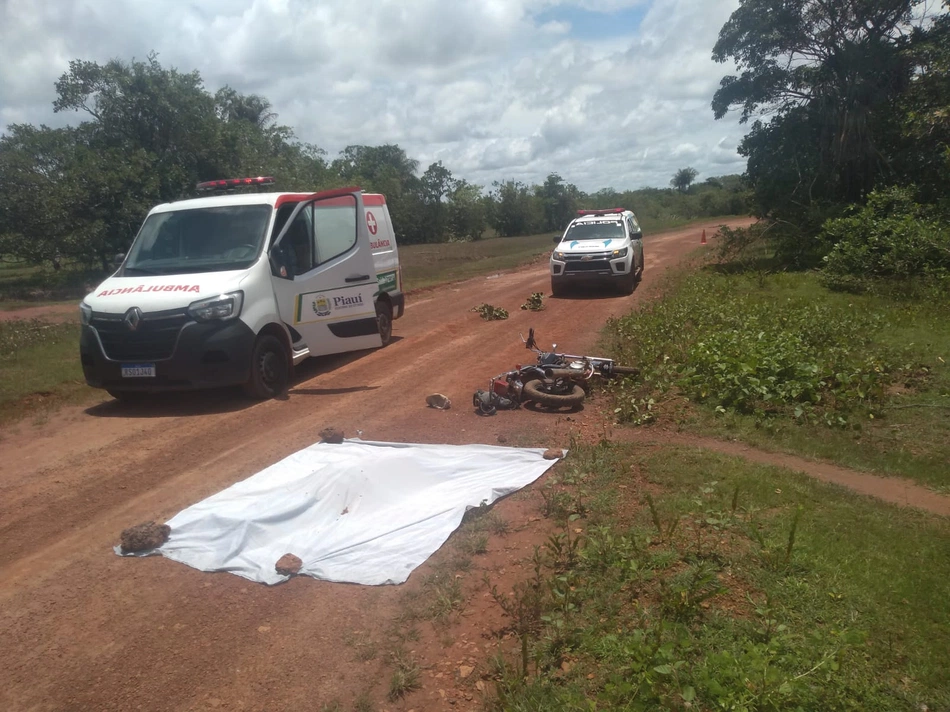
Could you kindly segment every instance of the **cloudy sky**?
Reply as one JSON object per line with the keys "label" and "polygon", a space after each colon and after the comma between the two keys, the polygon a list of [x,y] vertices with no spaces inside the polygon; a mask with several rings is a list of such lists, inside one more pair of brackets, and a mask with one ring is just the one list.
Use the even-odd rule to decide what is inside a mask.
{"label": "cloudy sky", "polygon": [[711,61],[711,52],[720,28],[739,3],[733,0],[0,0],[0,130],[15,121],[56,126],[80,121],[78,113],[53,114],[54,83],[72,60],[142,59],[154,49],[163,65],[185,71],[197,69],[212,92],[224,84],[269,98],[282,123],[293,127],[299,139],[322,146],[332,158],[347,144],[399,143],[423,168],[439,159],[456,175],[484,185],[507,178],[539,183],[552,171],[587,191],[667,185],[676,169],[692,165],[703,178],[744,171],[744,162],[734,151],[745,130],[732,115],[715,122],[709,105],[721,77],[735,68]]}

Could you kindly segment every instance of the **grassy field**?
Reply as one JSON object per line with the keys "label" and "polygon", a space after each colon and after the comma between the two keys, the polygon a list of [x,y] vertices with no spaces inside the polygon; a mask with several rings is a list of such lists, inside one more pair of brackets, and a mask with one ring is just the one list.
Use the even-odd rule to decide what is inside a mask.
{"label": "grassy field", "polygon": [[426,245],[409,245],[399,249],[400,261],[403,271],[404,289],[408,291],[428,287],[447,282],[461,280],[499,270],[511,269],[531,262],[544,254],[550,254],[554,247],[552,234],[507,238],[494,238],[472,242],[446,243]]}
{"label": "grassy field", "polygon": [[534,576],[498,601],[526,644],[525,653],[496,658],[491,672],[497,688],[486,706],[493,710],[857,710],[872,711],[950,709],[950,527],[946,521],[868,500],[786,471],[721,456],[674,448],[646,451],[604,443],[596,447],[577,447],[545,485],[545,513],[565,528],[535,555]]}
{"label": "grassy field", "polygon": [[950,324],[946,317],[946,299],[913,300],[834,293],[822,287],[814,273],[734,273],[711,267],[675,277],[667,298],[611,325],[606,338],[620,359],[644,367],[643,379],[622,384],[617,392],[619,418],[643,426],[658,417],[675,420],[681,427],[708,435],[736,438],[759,446],[822,458],[850,467],[913,479],[938,490],[950,491]]}
{"label": "grassy field", "polygon": [[35,417],[67,403],[84,402],[101,394],[85,385],[79,358],[79,323],[55,324],[39,320],[20,320],[0,321],[0,424],[31,416]]}

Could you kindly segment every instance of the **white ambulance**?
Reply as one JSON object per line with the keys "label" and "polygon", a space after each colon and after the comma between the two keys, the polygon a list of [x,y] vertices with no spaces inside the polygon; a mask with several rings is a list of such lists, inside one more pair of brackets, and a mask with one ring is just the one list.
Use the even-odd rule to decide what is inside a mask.
{"label": "white ambulance", "polygon": [[404,301],[396,240],[384,195],[364,193],[356,187],[313,193],[253,193],[239,190],[273,184],[273,178],[260,177],[211,181],[197,185],[208,196],[155,206],[149,213],[117,271],[81,301],[81,360],[86,382],[124,400],[149,392],[192,389],[241,384],[249,395],[261,399],[276,396],[287,388],[295,365],[308,357],[381,347],[391,342],[393,320],[404,315]]}
{"label": "white ambulance", "polygon": [[609,284],[618,285],[624,294],[631,294],[642,276],[644,266],[643,257],[642,230],[633,211],[620,208],[597,210],[578,210],[578,216],[569,225],[562,236],[554,238],[559,243],[550,257],[550,267],[552,291],[554,296],[563,296],[571,286],[582,284]]}

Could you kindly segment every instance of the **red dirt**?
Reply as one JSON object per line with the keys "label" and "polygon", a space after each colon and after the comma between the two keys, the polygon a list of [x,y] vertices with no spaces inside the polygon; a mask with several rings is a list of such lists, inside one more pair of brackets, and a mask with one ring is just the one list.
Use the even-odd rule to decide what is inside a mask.
{"label": "red dirt", "polygon": [[[564,349],[591,349],[606,318],[627,312],[654,291],[662,271],[699,246],[699,233],[711,223],[647,239],[645,280],[631,297],[546,299],[546,310],[534,314],[517,308],[532,291],[550,292],[545,268],[539,265],[432,290],[410,299],[406,316],[395,323],[395,341],[385,349],[316,360],[303,366],[286,399],[252,404],[231,392],[168,396],[135,407],[108,400],[89,408],[66,408],[38,427],[25,422],[5,431],[0,442],[0,647],[0,710],[78,710],[315,709],[339,699],[348,710],[360,695],[369,695],[375,709],[473,709],[489,652],[516,642],[481,635],[507,625],[480,582],[483,569],[503,588],[526,576],[525,556],[550,533],[548,521],[539,521],[537,485],[502,501],[495,508],[514,530],[504,537],[492,536],[488,554],[476,558],[476,569],[460,575],[467,596],[458,622],[444,631],[422,624],[419,640],[404,644],[423,664],[422,688],[394,704],[386,700],[390,670],[383,655],[361,663],[346,642],[362,632],[379,639],[405,606],[404,595],[420,589],[433,564],[422,566],[404,586],[366,587],[328,583],[298,576],[275,588],[251,583],[231,574],[205,574],[161,557],[121,558],[111,551],[122,529],[145,520],[165,521],[182,509],[315,442],[328,424],[363,439],[440,443],[506,443],[513,446],[567,447],[571,436],[596,441],[606,430],[594,408],[567,417],[542,415],[523,410],[478,418],[470,407],[472,393],[493,375],[530,359],[517,334],[533,326],[542,345],[558,342]],[[468,310],[484,301],[510,310],[507,321],[486,322]],[[454,404],[447,412],[427,407],[425,397],[434,392],[446,394]],[[474,666],[474,672],[459,680],[459,665]]]}

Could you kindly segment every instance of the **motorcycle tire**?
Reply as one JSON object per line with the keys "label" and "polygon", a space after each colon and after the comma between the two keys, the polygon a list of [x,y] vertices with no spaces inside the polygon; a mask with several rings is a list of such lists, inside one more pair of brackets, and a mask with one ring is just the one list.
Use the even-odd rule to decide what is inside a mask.
{"label": "motorcycle tire", "polygon": [[539,380],[532,380],[525,383],[523,389],[523,399],[548,407],[572,407],[582,404],[586,395],[584,390],[579,384],[573,384],[570,393],[562,394],[552,394],[543,390],[543,382]]}

